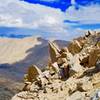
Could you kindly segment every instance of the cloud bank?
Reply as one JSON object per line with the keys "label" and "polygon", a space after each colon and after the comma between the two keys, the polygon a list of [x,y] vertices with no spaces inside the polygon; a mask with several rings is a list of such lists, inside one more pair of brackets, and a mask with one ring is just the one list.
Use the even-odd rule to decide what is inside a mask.
{"label": "cloud bank", "polygon": [[[34,33],[33,34],[37,32],[37,35],[44,35],[44,37],[62,39],[66,39],[66,38],[70,39],[76,36],[81,34],[85,30],[84,27],[81,27],[84,25],[88,27],[89,24],[94,24],[92,25],[100,24],[100,7],[98,4],[94,4],[87,6],[81,6],[76,4],[75,1],[76,0],[72,0],[73,5],[68,8],[65,12],[63,12],[59,9],[57,9],[45,6],[38,4],[31,4],[23,1],[15,0],[0,0],[0,26],[11,27],[15,27],[33,29],[34,31]],[[77,9],[76,10],[76,5],[79,8]],[[56,0],[52,0],[52,2],[54,1]],[[29,32],[28,34],[30,34]]]}

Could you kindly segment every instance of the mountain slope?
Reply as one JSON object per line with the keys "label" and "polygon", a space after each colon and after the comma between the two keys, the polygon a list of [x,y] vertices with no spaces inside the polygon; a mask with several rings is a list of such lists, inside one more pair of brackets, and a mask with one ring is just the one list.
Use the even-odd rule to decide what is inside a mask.
{"label": "mountain slope", "polygon": [[[1,86],[0,91],[3,91],[1,92],[0,93],[0,97],[4,98],[5,96],[10,97],[16,93],[16,92],[20,90],[21,86],[23,86],[22,83],[23,76],[27,69],[31,64],[35,64],[41,68],[45,67],[48,62],[48,55],[49,57],[48,48],[48,40],[45,40],[39,37],[29,37],[27,38],[20,39],[4,38],[0,38],[0,88]],[[56,40],[54,42],[60,46],[66,46],[68,42],[64,41]],[[4,89],[8,89],[8,91],[6,94],[6,90]],[[16,86],[17,83],[17,88]],[[6,100],[5,98],[4,100]],[[8,98],[7,100],[9,100]]]}

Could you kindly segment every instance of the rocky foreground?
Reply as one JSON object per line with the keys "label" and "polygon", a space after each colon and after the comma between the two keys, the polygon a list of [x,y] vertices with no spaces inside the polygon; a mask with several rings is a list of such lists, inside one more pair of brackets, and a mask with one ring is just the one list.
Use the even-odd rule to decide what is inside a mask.
{"label": "rocky foreground", "polygon": [[[40,37],[35,37],[31,36],[33,37],[26,37],[21,39],[9,38],[0,38],[0,100],[11,100],[11,97],[15,95],[17,93],[21,91],[24,84],[23,81],[23,77],[26,72],[27,71],[29,66],[33,64],[33,63],[38,66],[42,69],[43,68],[47,65],[48,61],[49,54],[48,51],[48,40],[43,39]],[[60,48],[67,45],[69,42],[61,40],[51,40],[58,45],[59,45]]]}
{"label": "rocky foreground", "polygon": [[51,42],[49,42],[49,46],[50,60],[48,63],[48,65],[44,71],[42,71],[35,65],[31,65],[28,70],[28,73],[24,75],[25,84],[23,87],[22,92],[19,93],[12,97],[12,100],[100,100],[100,33],[98,32],[87,32],[85,35],[85,36],[74,39],[68,46],[61,49],[59,49]]}

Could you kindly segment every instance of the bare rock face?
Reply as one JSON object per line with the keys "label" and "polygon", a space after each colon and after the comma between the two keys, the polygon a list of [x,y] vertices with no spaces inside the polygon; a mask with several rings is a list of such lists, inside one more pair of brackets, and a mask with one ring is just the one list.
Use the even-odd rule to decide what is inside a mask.
{"label": "bare rock face", "polygon": [[35,65],[33,65],[29,67],[28,72],[28,73],[25,78],[26,80],[27,81],[32,82],[37,79],[35,78],[42,73],[40,69]]}
{"label": "bare rock face", "polygon": [[55,73],[58,73],[59,71],[59,67],[56,61],[55,63],[54,63],[51,65],[53,70],[54,70]]}
{"label": "bare rock face", "polygon": [[82,82],[78,83],[78,90],[82,91],[83,92],[89,91],[93,89],[93,84],[92,83],[88,81],[89,82],[84,82],[80,83]]}
{"label": "bare rock face", "polygon": [[73,54],[79,53],[81,51],[82,47],[80,44],[77,40],[75,40],[71,42],[68,47],[68,50]]}
{"label": "bare rock face", "polygon": [[91,79],[92,79],[92,83],[95,89],[96,88],[100,88],[100,79],[99,75],[100,77],[100,72],[99,72],[95,74],[94,74]]}
{"label": "bare rock face", "polygon": [[36,96],[34,94],[27,91],[22,91],[24,92],[21,92],[15,95],[12,99],[13,100],[33,100]]}
{"label": "bare rock face", "polygon": [[71,96],[66,98],[66,100],[85,100],[85,93],[82,93],[78,91],[76,91],[76,92],[71,95]]}
{"label": "bare rock face", "polygon": [[99,93],[95,96],[90,96],[98,89],[100,89],[100,72],[99,68],[100,66],[98,62],[99,60],[100,62],[100,47],[98,46],[99,40],[97,43],[97,38],[99,37],[100,39],[100,35],[94,32],[95,33],[88,32],[84,37],[80,37],[72,41],[70,45],[67,47],[65,47],[60,50],[52,43],[50,41],[49,46],[49,51],[51,60],[49,65],[48,63],[48,69],[44,70],[43,72],[34,65],[33,65],[28,69],[28,73],[25,78],[25,88],[27,89],[15,95],[12,99],[13,100],[100,100],[98,99],[90,99],[92,98],[97,98],[96,96],[98,95],[98,98],[99,98],[100,93],[98,92]]}
{"label": "bare rock face", "polygon": [[79,58],[80,62],[80,64],[84,66],[85,67],[88,65],[89,61],[89,54],[85,53],[82,53]]}
{"label": "bare rock face", "polygon": [[49,42],[49,49],[51,61],[53,63],[57,61],[57,56],[59,56],[59,50],[53,43]]}
{"label": "bare rock face", "polygon": [[76,55],[74,55],[70,62],[71,69],[70,70],[70,76],[74,75],[76,73],[82,73],[84,70],[83,66],[80,65],[79,56],[77,53]]}
{"label": "bare rock face", "polygon": [[90,52],[89,59],[89,66],[88,64],[89,67],[94,66],[95,66],[98,59],[98,55],[100,54],[100,48],[96,49],[94,49]]}

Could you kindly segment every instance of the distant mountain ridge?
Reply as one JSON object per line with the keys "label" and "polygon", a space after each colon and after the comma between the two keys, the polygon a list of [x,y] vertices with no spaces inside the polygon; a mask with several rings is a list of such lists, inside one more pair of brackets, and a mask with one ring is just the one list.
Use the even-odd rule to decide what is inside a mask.
{"label": "distant mountain ridge", "polygon": [[[45,67],[48,62],[49,53],[48,52],[48,40],[43,39],[40,37],[34,37],[18,38],[2,38],[1,36],[0,41],[0,88],[1,86],[0,90],[0,96],[3,95],[9,97],[9,98],[13,96],[17,91],[16,88],[20,89],[22,84],[23,75],[25,74],[27,69],[31,64],[35,64],[39,67],[41,68]],[[69,43],[66,41],[58,40],[54,40],[54,42],[60,46],[65,46]],[[7,90],[7,91],[5,90],[6,88]],[[3,100],[5,100],[4,98]]]}
{"label": "distant mountain ridge", "polygon": [[[15,38],[23,38],[27,37],[32,36],[33,30],[31,29],[25,28],[11,27],[0,27],[0,37],[4,37]],[[29,34],[29,35],[28,36],[28,34]]]}
{"label": "distant mountain ridge", "polygon": [[[8,78],[12,76],[13,79],[16,77],[16,79],[21,79],[21,78],[26,71],[28,67],[32,64],[35,64],[41,68],[45,67],[48,62],[48,55],[49,57],[48,48],[48,40],[43,39],[40,37],[27,37],[25,38],[20,39],[4,38],[0,38],[0,74],[3,75],[5,76],[3,77],[8,77]],[[68,42],[66,41],[58,40],[54,40],[54,43],[58,44],[60,47],[67,46]],[[12,75],[13,73],[14,71],[15,73],[16,74]],[[4,74],[7,73],[8,75]]]}

